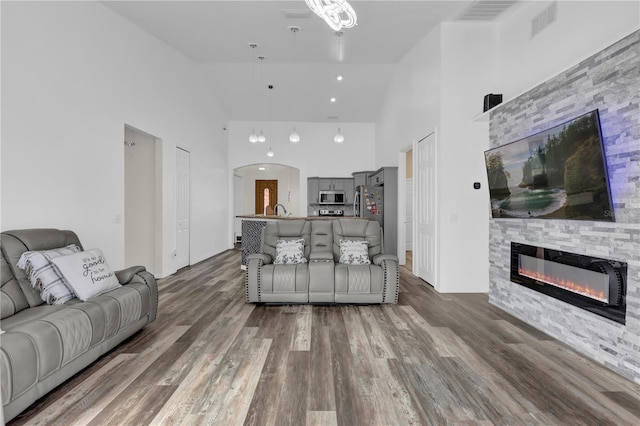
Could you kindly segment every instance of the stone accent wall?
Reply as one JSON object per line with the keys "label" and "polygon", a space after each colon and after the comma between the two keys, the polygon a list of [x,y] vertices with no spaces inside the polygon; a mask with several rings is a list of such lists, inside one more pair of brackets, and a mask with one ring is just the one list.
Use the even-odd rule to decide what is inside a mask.
{"label": "stone accent wall", "polygon": [[[490,117],[490,141],[493,148],[550,128],[592,110],[599,109],[616,222],[543,219],[490,219],[490,302],[637,383],[640,383],[640,30],[623,39],[517,98],[495,108]],[[510,245],[511,241],[628,262],[627,303],[626,325],[622,325],[510,282]]]}

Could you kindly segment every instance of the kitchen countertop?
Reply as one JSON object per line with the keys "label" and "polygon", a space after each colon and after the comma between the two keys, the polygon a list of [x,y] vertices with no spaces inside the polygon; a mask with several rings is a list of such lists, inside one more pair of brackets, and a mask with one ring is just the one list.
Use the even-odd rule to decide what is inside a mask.
{"label": "kitchen countertop", "polygon": [[367,219],[354,216],[307,216],[303,217],[293,216],[284,216],[270,215],[255,214],[251,215],[237,215],[236,218],[246,219],[263,220],[324,220],[347,219]]}

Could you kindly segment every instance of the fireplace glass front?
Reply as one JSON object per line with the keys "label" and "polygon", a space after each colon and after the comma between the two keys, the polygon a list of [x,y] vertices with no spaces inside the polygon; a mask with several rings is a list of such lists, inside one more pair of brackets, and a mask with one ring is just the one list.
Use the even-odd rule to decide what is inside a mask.
{"label": "fireplace glass front", "polygon": [[625,301],[627,264],[623,262],[598,258],[511,242],[511,281],[560,300],[623,324],[625,323],[626,305]]}

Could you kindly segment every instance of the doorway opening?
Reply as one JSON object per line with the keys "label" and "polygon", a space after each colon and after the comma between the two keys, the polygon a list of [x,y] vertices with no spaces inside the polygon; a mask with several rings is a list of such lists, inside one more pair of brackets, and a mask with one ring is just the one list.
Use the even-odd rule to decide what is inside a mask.
{"label": "doorway opening", "polygon": [[124,233],[125,237],[124,252],[125,267],[140,265],[144,265],[149,272],[156,276],[161,273],[162,254],[161,239],[162,207],[160,202],[162,186],[162,163],[161,159],[162,147],[162,141],[156,137],[126,124],[124,130],[124,191],[125,195],[124,212]]}

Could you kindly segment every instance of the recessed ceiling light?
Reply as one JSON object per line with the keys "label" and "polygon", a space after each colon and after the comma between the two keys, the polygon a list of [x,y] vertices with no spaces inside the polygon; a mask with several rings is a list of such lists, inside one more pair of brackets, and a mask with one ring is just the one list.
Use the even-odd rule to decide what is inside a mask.
{"label": "recessed ceiling light", "polygon": [[334,103],[336,102],[336,98],[335,97],[331,97],[330,100],[330,102]]}
{"label": "recessed ceiling light", "polygon": [[258,170],[263,171],[267,169],[264,167],[258,167]]}
{"label": "recessed ceiling light", "polygon": [[336,76],[336,80],[338,81],[342,81],[343,80],[343,76],[340,74]]}

